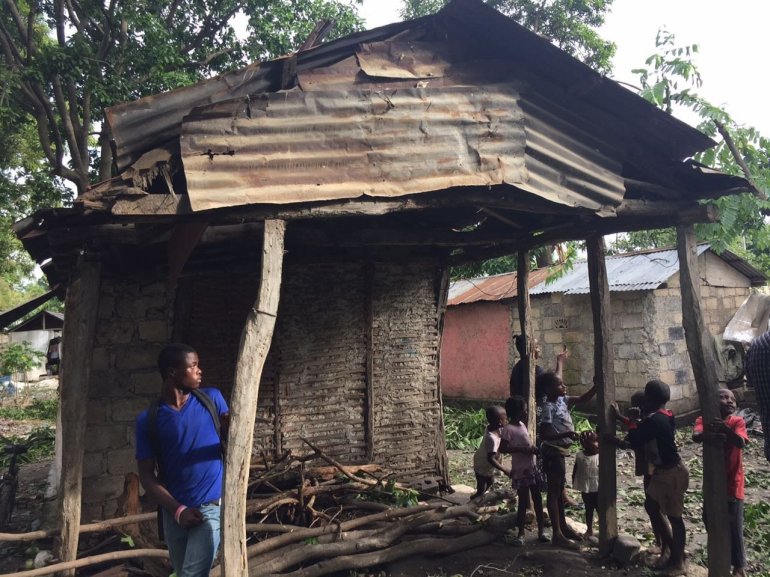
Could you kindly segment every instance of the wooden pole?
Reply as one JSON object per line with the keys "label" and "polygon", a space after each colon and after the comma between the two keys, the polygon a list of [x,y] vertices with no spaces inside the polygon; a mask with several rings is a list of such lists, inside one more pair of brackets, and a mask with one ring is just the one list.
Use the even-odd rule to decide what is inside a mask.
{"label": "wooden pole", "polygon": [[[62,340],[60,399],[62,458],[62,468],[59,481],[58,495],[59,499],[58,514],[61,529],[57,545],[58,557],[63,562],[74,561],[77,557],[80,524],[84,451],[87,416],[86,411],[88,397],[93,345],[100,291],[100,263],[86,252],[81,256],[68,285],[65,300],[65,318]],[[61,575],[74,575],[74,569],[69,569]]]}
{"label": "wooden pole", "polygon": [[[612,352],[610,295],[605,258],[605,244],[602,236],[595,236],[587,239],[587,258],[594,332],[594,382],[597,387],[597,406],[598,428],[601,433],[615,434],[615,421],[611,409],[611,404],[615,399],[615,385],[613,356]],[[608,443],[600,443],[599,464],[599,500],[598,504],[600,555],[609,555],[618,534],[616,502],[617,483],[616,476],[616,448]]]}
{"label": "wooden pole", "polygon": [[519,251],[517,267],[517,297],[521,334],[524,341],[524,349],[526,353],[521,358],[525,398],[528,402],[528,421],[527,426],[532,440],[536,439],[537,416],[536,412],[535,373],[534,344],[529,289],[529,251]]}
{"label": "wooden pole", "polygon": [[264,227],[260,287],[255,304],[249,313],[242,332],[231,400],[231,414],[223,488],[224,502],[222,516],[222,574],[227,577],[241,577],[248,573],[246,525],[246,505],[249,471],[258,398],[259,383],[266,358],[270,349],[278,308],[282,275],[285,229],[285,222],[280,220],[265,220]]}
{"label": "wooden pole", "polygon": [[374,286],[374,263],[367,263],[364,267],[364,312],[366,353],[365,360],[365,436],[367,461],[373,462],[374,458],[374,315]]}
{"label": "wooden pole", "polygon": [[[719,383],[712,340],[704,325],[700,301],[700,279],[697,262],[697,246],[693,225],[678,225],[677,230],[677,239],[680,273],[683,324],[688,351],[696,383],[704,425],[719,417]],[[723,446],[713,443],[703,443],[703,484],[704,506],[707,510],[708,552],[708,577],[727,577],[730,573],[730,545],[726,479]]]}

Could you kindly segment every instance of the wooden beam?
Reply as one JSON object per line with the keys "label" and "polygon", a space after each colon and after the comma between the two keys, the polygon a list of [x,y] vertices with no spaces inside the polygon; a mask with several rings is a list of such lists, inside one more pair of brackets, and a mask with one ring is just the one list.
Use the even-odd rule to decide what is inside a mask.
{"label": "wooden beam", "polygon": [[241,577],[248,573],[246,522],[246,501],[260,378],[271,345],[280,296],[286,222],[279,220],[267,220],[264,229],[260,286],[258,296],[248,316],[242,332],[231,400],[231,415],[223,487],[224,502],[222,516],[222,574],[226,577]]}
{"label": "wooden beam", "polygon": [[536,371],[535,369],[533,329],[529,288],[529,280],[530,256],[529,251],[523,250],[518,252],[517,273],[517,301],[519,316],[521,336],[524,340],[524,349],[526,353],[521,358],[524,393],[528,403],[528,427],[530,438],[534,440],[536,436],[537,421],[536,406],[537,402],[535,386]]}
{"label": "wooden beam", "polygon": [[[605,259],[605,244],[602,236],[595,236],[587,239],[587,259],[594,332],[594,381],[598,391],[598,431],[615,435],[615,421],[610,407],[615,398],[614,364],[612,350],[610,294]],[[600,443],[599,466],[599,501],[598,505],[600,552],[602,556],[609,555],[618,534],[616,500],[617,485],[616,474],[616,448],[609,443]]]}
{"label": "wooden beam", "polygon": [[[59,559],[64,562],[73,561],[77,558],[80,524],[84,451],[87,416],[86,410],[88,398],[93,346],[97,316],[101,279],[99,262],[88,253],[81,256],[68,285],[65,301],[65,319],[62,338],[62,361],[60,379],[61,444],[65,449],[62,455],[62,467],[58,491],[59,502],[58,513],[61,529],[57,546]],[[74,575],[74,569],[63,573],[63,575]]]}
{"label": "wooden beam", "polygon": [[449,269],[439,265],[437,281],[437,309],[436,307],[438,336],[436,364],[437,396],[438,401],[439,425],[436,432],[437,466],[438,472],[446,486],[450,486],[449,465],[446,449],[446,440],[443,405],[443,397],[440,373],[443,332],[446,314],[450,281]]}
{"label": "wooden beam", "polygon": [[[700,298],[700,279],[697,260],[697,245],[693,226],[678,226],[677,231],[677,245],[679,261],[683,324],[687,346],[698,393],[704,426],[721,417],[719,410],[719,384],[713,342],[703,320]],[[708,552],[708,577],[726,577],[730,575],[730,542],[724,450],[720,444],[703,442],[703,486],[704,506],[707,510]]]}

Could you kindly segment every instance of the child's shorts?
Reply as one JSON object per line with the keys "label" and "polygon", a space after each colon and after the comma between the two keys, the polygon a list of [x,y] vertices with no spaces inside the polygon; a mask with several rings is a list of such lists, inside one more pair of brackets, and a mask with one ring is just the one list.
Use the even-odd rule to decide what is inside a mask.
{"label": "child's shorts", "polygon": [[651,478],[647,491],[651,498],[657,502],[663,515],[673,517],[682,517],[684,510],[684,496],[689,484],[689,473],[685,464],[681,462],[675,466],[667,469],[657,469]]}

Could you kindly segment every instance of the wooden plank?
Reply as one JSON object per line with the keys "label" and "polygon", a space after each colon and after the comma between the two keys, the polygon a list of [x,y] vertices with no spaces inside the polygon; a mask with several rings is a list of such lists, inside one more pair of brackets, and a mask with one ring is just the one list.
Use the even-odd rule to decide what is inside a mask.
{"label": "wooden plank", "polygon": [[373,300],[374,264],[370,262],[364,265],[364,324],[366,347],[365,370],[365,432],[366,454],[367,460],[372,461],[374,457],[374,342],[373,327],[374,323],[373,312]]}
{"label": "wooden plank", "polygon": [[[697,261],[697,248],[694,226],[677,226],[677,247],[679,258],[683,324],[688,351],[696,383],[704,425],[720,417],[719,406],[719,385],[713,343],[703,320],[700,298],[700,280]],[[708,577],[725,577],[730,575],[730,545],[725,464],[723,446],[713,443],[703,443],[703,484],[704,506],[708,511],[707,523],[708,539]]]}
{"label": "wooden plank", "polygon": [[222,574],[226,577],[241,577],[248,573],[246,523],[246,501],[260,378],[271,344],[278,308],[282,275],[285,230],[286,224],[280,220],[267,220],[265,224],[263,240],[261,273],[259,293],[253,307],[249,312],[241,337],[231,400],[231,416],[223,486],[224,502],[222,516]]}
{"label": "wooden plank", "polygon": [[[58,557],[62,562],[73,561],[77,558],[80,524],[84,451],[87,416],[86,412],[94,338],[97,316],[101,278],[99,262],[91,259],[86,252],[79,260],[67,289],[65,301],[65,318],[62,340],[62,355],[60,395],[61,445],[67,449],[62,452],[62,467],[58,491],[59,500],[58,515],[61,525],[58,546]],[[62,575],[75,575],[74,569],[62,573]]]}
{"label": "wooden plank", "polygon": [[537,416],[536,412],[537,402],[535,387],[536,366],[534,356],[534,343],[530,296],[529,291],[529,276],[530,258],[529,251],[523,250],[518,252],[517,273],[517,298],[521,335],[524,340],[524,349],[527,353],[521,356],[522,370],[522,376],[524,385],[525,397],[528,403],[528,421],[527,425],[531,439],[536,439],[537,433]]}
{"label": "wooden plank", "polygon": [[[594,332],[594,381],[598,390],[598,430],[615,435],[615,420],[611,410],[611,404],[615,399],[614,363],[612,349],[610,294],[605,259],[605,244],[602,236],[595,236],[587,239],[587,258]],[[600,443],[599,464],[599,500],[598,504],[600,555],[608,555],[618,534],[616,497],[617,488],[616,471],[616,448],[609,443]]]}

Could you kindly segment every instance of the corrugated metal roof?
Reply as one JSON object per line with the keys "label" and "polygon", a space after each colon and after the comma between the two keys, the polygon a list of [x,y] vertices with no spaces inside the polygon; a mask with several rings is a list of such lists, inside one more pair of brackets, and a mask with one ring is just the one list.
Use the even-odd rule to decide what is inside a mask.
{"label": "corrugated metal roof", "polygon": [[282,204],[364,197],[392,197],[462,186],[512,184],[554,202],[593,209],[622,201],[624,190],[619,165],[542,123],[526,121],[518,102],[520,94],[514,85],[405,88],[397,90],[293,91],[266,94],[199,109],[184,121],[181,145],[188,191],[193,211],[249,204]]}
{"label": "corrugated metal roof", "polygon": [[[650,290],[656,289],[679,271],[678,253],[676,249],[657,251],[647,251],[626,255],[606,256],[606,265],[610,292]],[[531,290],[532,295],[553,293],[574,294],[588,294],[590,291],[587,261],[576,262],[572,269],[550,284],[542,283]],[[698,256],[709,250],[709,245],[698,245]]]}
{"label": "corrugated metal roof", "polygon": [[[649,250],[623,255],[606,256],[606,264],[610,292],[654,290],[666,282],[680,270],[677,249],[664,250]],[[516,272],[480,278],[457,280],[450,285],[448,304],[455,305],[481,301],[496,301],[517,296]],[[590,290],[588,275],[587,262],[583,260],[575,263],[572,269],[550,283],[545,282],[550,269],[544,268],[530,272],[530,295],[558,293],[569,294],[588,294]],[[715,254],[748,278],[754,286],[764,285],[767,281],[766,276],[737,255],[729,251],[724,251],[720,254]],[[699,256],[711,249],[709,244],[699,244],[696,250]]]}
{"label": "corrugated metal roof", "polygon": [[[451,283],[449,288],[448,305],[452,306],[480,301],[497,301],[510,298],[514,298],[518,295],[517,273],[513,272],[493,276],[458,280]],[[530,271],[529,278],[530,289],[544,281],[548,273],[547,267]]]}

